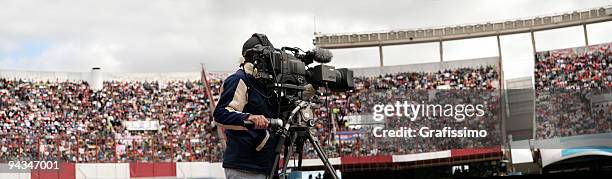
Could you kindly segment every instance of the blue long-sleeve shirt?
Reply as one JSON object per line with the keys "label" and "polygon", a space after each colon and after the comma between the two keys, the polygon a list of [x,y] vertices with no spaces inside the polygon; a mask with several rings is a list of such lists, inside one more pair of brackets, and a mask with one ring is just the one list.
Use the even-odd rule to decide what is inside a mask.
{"label": "blue long-sleeve shirt", "polygon": [[228,168],[249,171],[266,174],[270,173],[274,160],[274,147],[277,143],[277,137],[268,129],[248,129],[243,127],[245,121],[249,115],[262,115],[268,118],[278,118],[278,101],[275,94],[260,83],[250,74],[241,69],[228,77],[223,83],[219,100],[213,115],[216,123],[225,129],[227,147],[224,154],[223,168]]}

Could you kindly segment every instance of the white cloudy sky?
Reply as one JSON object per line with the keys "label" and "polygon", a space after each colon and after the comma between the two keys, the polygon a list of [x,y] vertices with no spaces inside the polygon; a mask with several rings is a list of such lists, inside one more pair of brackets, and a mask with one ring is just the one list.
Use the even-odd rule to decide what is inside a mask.
{"label": "white cloudy sky", "polygon": [[[297,46],[307,49],[312,48],[313,31],[332,33],[375,31],[478,23],[535,16],[612,5],[612,0],[407,0],[387,1],[371,0],[367,1],[343,0],[280,0],[268,1],[220,0],[216,1],[134,0],[113,0],[95,1],[73,0],[0,0],[0,69],[38,70],[49,71],[86,71],[93,66],[100,66],[106,71],[129,72],[163,72],[198,71],[200,63],[204,63],[209,71],[228,71],[235,70],[243,42],[254,32],[266,33],[276,46]],[[532,75],[532,51],[529,33],[502,37],[502,51],[507,79],[511,78]],[[385,63],[390,65],[428,62],[439,60],[438,47],[436,43],[385,47]],[[495,38],[483,38],[445,43],[445,59],[450,60],[496,56],[497,52]],[[536,33],[537,51],[585,45],[581,27],[568,28]],[[339,66],[358,67],[378,65],[377,48],[361,48],[359,49],[335,50],[334,64]],[[590,44],[612,42],[612,23],[589,25]]]}

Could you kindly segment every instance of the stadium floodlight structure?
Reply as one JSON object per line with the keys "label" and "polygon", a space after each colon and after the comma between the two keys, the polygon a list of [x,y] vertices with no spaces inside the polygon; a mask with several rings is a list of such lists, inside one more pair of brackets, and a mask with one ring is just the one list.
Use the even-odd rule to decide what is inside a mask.
{"label": "stadium floodlight structure", "polygon": [[381,67],[382,65],[382,47],[392,45],[416,44],[421,43],[440,42],[441,62],[442,60],[442,42],[445,41],[485,37],[524,33],[531,33],[535,54],[535,40],[533,40],[533,32],[575,26],[584,26],[585,42],[588,47],[588,38],[586,32],[586,25],[601,22],[612,21],[612,6],[598,8],[586,10],[582,10],[559,14],[521,19],[465,25],[416,29],[408,30],[395,30],[380,32],[347,33],[333,34],[327,34],[315,33],[315,37],[313,40],[314,45],[321,48],[334,49],[365,47],[379,47]]}

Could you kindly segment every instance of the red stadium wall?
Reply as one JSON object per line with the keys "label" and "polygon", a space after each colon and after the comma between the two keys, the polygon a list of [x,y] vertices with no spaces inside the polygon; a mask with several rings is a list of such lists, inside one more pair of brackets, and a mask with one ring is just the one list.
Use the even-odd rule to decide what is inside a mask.
{"label": "red stadium wall", "polygon": [[459,157],[477,155],[482,155],[495,154],[499,152],[501,152],[501,146],[497,146],[495,147],[485,148],[465,149],[452,149],[451,152],[451,157]]}
{"label": "red stadium wall", "polygon": [[42,170],[36,171],[32,171],[31,175],[31,179],[74,179],[76,178],[75,173],[76,172],[74,163],[61,163],[59,169],[60,167],[59,171],[53,170],[55,171],[40,171]]}
{"label": "red stadium wall", "polygon": [[150,177],[171,176],[176,176],[176,163],[172,162],[164,163],[141,163],[133,162],[135,163],[130,163],[130,176],[133,177]]}
{"label": "red stadium wall", "polygon": [[[64,163],[60,164],[60,169],[55,171],[33,171],[28,175],[33,179],[70,179],[95,177],[98,175],[108,175],[108,172],[118,172],[116,176],[121,178],[126,177],[130,178],[163,177],[221,177],[224,175],[220,163],[196,162],[190,162],[178,163],[172,162],[146,163],[132,162],[127,165],[124,163]],[[457,149],[435,152],[413,154],[399,155],[365,156],[347,156],[330,159],[333,165],[338,166],[341,171],[351,171],[357,169],[374,169],[377,167],[386,167],[398,165],[405,165],[425,160],[434,161],[445,161],[446,165],[451,164],[447,161],[462,162],[467,162],[475,160],[492,160],[502,156],[501,146],[494,146],[496,147],[469,149]],[[308,159],[305,163],[305,167],[321,167],[322,163],[314,159]],[[0,178],[23,178],[22,175],[8,174],[0,174]],[[180,174],[177,170],[179,164],[183,167]],[[92,170],[92,167],[107,167]],[[124,175],[120,174],[122,172],[129,172]],[[188,163],[190,166],[183,165]],[[282,161],[280,165],[282,168]]]}
{"label": "red stadium wall", "polygon": [[361,157],[353,156],[349,156],[341,157],[341,163],[344,165],[366,164],[375,164],[392,163],[392,156],[390,155],[383,155],[381,156],[359,156]]}

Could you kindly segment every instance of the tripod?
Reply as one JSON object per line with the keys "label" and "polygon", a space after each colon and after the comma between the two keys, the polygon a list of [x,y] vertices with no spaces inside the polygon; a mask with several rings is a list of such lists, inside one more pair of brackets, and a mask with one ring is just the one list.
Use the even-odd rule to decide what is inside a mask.
{"label": "tripod", "polygon": [[[338,179],[336,172],[323,151],[318,141],[309,130],[314,125],[312,120],[310,120],[310,126],[303,124],[303,119],[309,117],[300,112],[306,108],[310,107],[309,102],[301,101],[293,110],[290,115],[287,123],[285,123],[283,127],[277,129],[277,134],[279,135],[279,139],[275,149],[275,158],[272,170],[269,176],[270,177],[274,176],[279,162],[281,149],[284,148],[284,164],[279,175],[279,179],[285,179],[288,177],[287,170],[291,154],[294,152],[292,147],[295,147],[298,155],[298,161],[297,170],[301,170],[304,144],[308,141],[314,148],[319,158],[322,162],[324,164],[325,170],[333,179]],[[294,122],[294,116],[298,118]]]}

